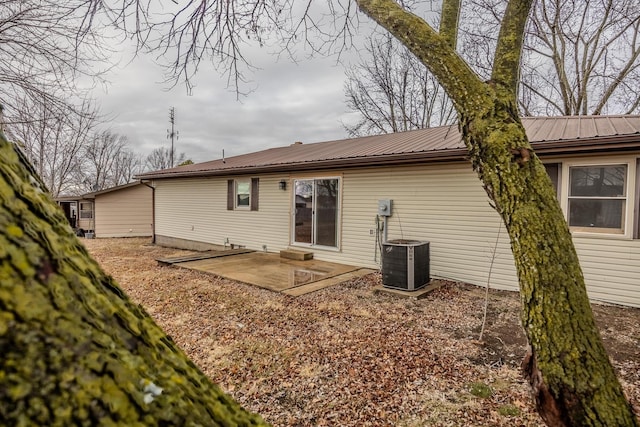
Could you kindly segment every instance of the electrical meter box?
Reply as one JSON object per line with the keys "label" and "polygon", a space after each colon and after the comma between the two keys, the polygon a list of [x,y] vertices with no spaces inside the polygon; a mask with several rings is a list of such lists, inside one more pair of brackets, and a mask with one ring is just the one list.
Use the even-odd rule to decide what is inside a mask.
{"label": "electrical meter box", "polygon": [[392,208],[392,200],[388,199],[380,199],[382,200],[378,200],[378,215],[381,216],[391,216]]}

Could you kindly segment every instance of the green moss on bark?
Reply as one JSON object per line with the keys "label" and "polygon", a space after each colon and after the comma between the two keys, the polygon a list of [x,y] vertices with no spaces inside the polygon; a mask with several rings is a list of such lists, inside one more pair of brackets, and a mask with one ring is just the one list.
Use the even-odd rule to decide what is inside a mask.
{"label": "green moss on bark", "polygon": [[472,163],[502,219],[509,235],[519,280],[522,303],[522,321],[533,354],[527,367],[542,417],[551,425],[599,426],[614,425],[636,426],[637,421],[625,397],[603,346],[593,318],[578,258],[572,242],[571,235],[544,167],[531,148],[513,107],[513,97],[507,92],[494,91],[493,102],[484,109],[465,116],[461,124],[464,139],[468,146]]}
{"label": "green moss on bark", "polygon": [[80,425],[266,425],[260,417],[246,411],[207,379],[199,370],[141,308],[130,301],[113,280],[102,271],[75,237],[61,211],[50,198],[33,172],[2,135],[0,139],[0,350],[0,419],[4,425],[46,425],[57,426]]}
{"label": "green moss on bark", "polygon": [[532,4],[532,0],[518,0],[508,2],[498,38],[491,79],[506,88],[512,89],[514,98],[518,84],[520,65],[520,60],[525,28],[530,9]]}
{"label": "green moss on bark", "polygon": [[461,4],[461,0],[444,0],[442,4],[442,9],[439,30],[440,35],[447,41],[448,45],[455,50],[457,42],[458,24]]}

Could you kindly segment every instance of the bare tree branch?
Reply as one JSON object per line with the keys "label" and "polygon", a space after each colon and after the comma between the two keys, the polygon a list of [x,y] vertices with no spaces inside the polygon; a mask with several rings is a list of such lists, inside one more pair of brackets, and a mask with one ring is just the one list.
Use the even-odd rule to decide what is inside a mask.
{"label": "bare tree branch", "polygon": [[344,125],[350,136],[357,136],[410,130],[445,124],[451,124],[456,116],[452,105],[435,79],[422,63],[405,48],[388,35],[376,38],[369,38],[363,53],[367,59],[362,59],[356,67],[346,70],[347,80],[345,84],[346,103],[350,110],[360,115],[360,120],[354,125]]}
{"label": "bare tree branch", "polygon": [[[637,36],[640,26],[640,4],[635,0],[607,1],[586,0],[581,2],[566,0],[546,0],[537,3],[531,18],[526,44],[524,65],[528,71],[523,73],[522,88],[530,93],[526,110],[533,114],[541,113],[570,115],[574,114],[631,113],[638,110],[638,90],[624,91],[624,87],[636,87],[640,82],[640,43]],[[552,68],[539,58],[549,58]]]}
{"label": "bare tree branch", "polygon": [[[473,110],[477,104],[484,101],[480,95],[484,91],[479,87],[483,84],[478,77],[461,57],[454,50],[446,39],[437,34],[427,22],[396,4],[382,0],[357,0],[361,10],[385,28],[408,48],[430,71],[440,83],[460,112],[469,109]],[[479,95],[475,97],[464,96],[471,92]],[[422,36],[418,39],[414,36],[417,31]],[[454,74],[458,78],[451,78]]]}
{"label": "bare tree branch", "polygon": [[18,143],[54,196],[67,193],[76,193],[78,188],[74,177],[78,168],[82,161],[82,152],[83,146],[96,126],[100,123],[98,112],[92,101],[86,99],[78,106],[66,109],[59,109],[60,105],[48,103],[50,98],[45,96],[40,100],[28,98],[26,95],[16,103],[18,113],[8,130],[9,135]]}
{"label": "bare tree branch", "polygon": [[451,1],[443,1],[439,31],[441,36],[448,40],[449,45],[456,50],[458,31],[458,26],[460,14],[461,0],[453,0]]}
{"label": "bare tree branch", "polygon": [[176,156],[175,146],[173,149],[173,156],[169,148],[160,147],[153,150],[146,158],[146,168],[149,170],[158,170],[171,168],[178,164],[180,164],[185,161],[186,157],[185,153],[183,152]]}
{"label": "bare tree branch", "polygon": [[[5,106],[6,121],[9,125],[17,116],[16,106],[18,100],[27,97],[41,100],[45,98],[49,104],[75,112],[73,108],[74,104],[66,102],[74,96],[86,98],[77,82],[80,77],[87,79],[101,78],[109,53],[104,47],[105,38],[99,35],[94,28],[81,26],[91,4],[89,0],[65,0],[61,1],[47,0],[8,0],[2,2],[2,12],[0,12],[0,84],[0,100]],[[53,93],[66,94],[62,99]]]}
{"label": "bare tree branch", "polygon": [[503,17],[494,58],[495,58],[492,73],[492,81],[499,84],[505,88],[513,88],[513,98],[514,106],[516,103],[516,89],[519,78],[519,74],[521,54],[524,37],[524,30],[528,16],[528,12],[531,8],[532,0],[521,0],[519,1],[509,1]]}

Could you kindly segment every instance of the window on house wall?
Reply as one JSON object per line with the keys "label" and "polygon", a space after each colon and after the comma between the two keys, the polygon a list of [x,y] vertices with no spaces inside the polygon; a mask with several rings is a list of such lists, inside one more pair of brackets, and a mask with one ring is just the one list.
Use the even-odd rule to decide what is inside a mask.
{"label": "window on house wall", "polygon": [[561,167],[561,163],[545,163],[544,166],[552,182],[555,192],[557,198],[560,194],[560,185],[561,179],[560,175]]}
{"label": "window on house wall", "polygon": [[259,178],[242,179],[232,179],[228,180],[227,209],[232,210],[237,209],[242,210],[244,209],[254,211],[258,211],[258,204]]}
{"label": "window on house wall", "polygon": [[236,180],[235,185],[235,208],[249,208],[250,204],[250,180]]}
{"label": "window on house wall", "polygon": [[80,218],[83,219],[89,219],[93,218],[93,211],[92,206],[93,204],[89,202],[80,202]]}
{"label": "window on house wall", "polygon": [[616,165],[601,165],[575,166],[569,167],[569,176],[567,213],[569,226],[578,231],[586,231],[616,233],[625,233],[625,217],[627,201],[627,165],[623,164]]}

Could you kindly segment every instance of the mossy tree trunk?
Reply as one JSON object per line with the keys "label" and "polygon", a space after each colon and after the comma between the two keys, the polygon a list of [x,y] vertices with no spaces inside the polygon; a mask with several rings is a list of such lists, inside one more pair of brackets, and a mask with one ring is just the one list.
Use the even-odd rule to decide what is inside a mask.
{"label": "mossy tree trunk", "polygon": [[420,18],[404,10],[394,0],[357,0],[361,9],[400,40],[427,66],[447,92],[457,109],[461,131],[469,152],[471,162],[496,210],[501,216],[509,236],[519,280],[522,305],[522,322],[531,349],[522,365],[533,388],[539,413],[549,426],[636,426],[640,424],[625,396],[606,353],[594,321],[579,262],[568,227],[544,167],[531,148],[517,112],[517,90],[520,55],[525,25],[533,0],[510,0],[505,10],[495,56],[491,81],[483,82],[456,53],[454,36],[460,0],[445,1],[442,9],[446,13],[438,33]]}
{"label": "mossy tree trunk", "polygon": [[73,234],[62,212],[51,199],[41,182],[18,151],[0,133],[0,424],[19,426],[39,425],[56,426],[126,425],[131,426],[170,425],[232,426],[266,425],[259,416],[247,412],[210,381],[154,322],[142,308],[132,303],[113,280],[102,271]]}

